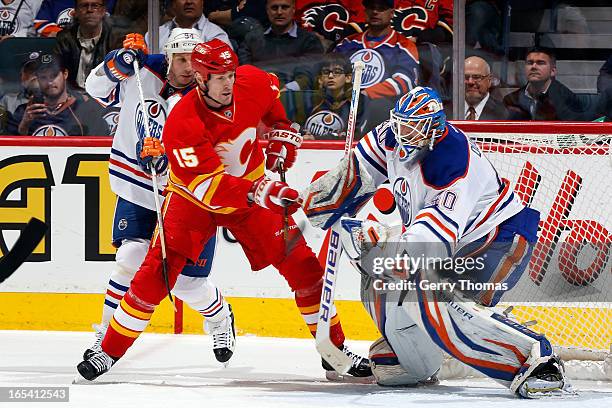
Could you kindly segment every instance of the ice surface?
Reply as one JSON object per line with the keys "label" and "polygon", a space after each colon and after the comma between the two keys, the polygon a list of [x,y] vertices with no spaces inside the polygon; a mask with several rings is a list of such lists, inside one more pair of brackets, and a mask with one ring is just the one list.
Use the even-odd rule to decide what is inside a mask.
{"label": "ice surface", "polygon": [[[528,401],[516,398],[506,389],[489,380],[460,380],[444,381],[439,385],[426,388],[391,389],[368,384],[331,383],[326,380],[312,340],[251,337],[238,337],[236,353],[226,369],[214,360],[209,336],[144,334],[110,372],[91,383],[81,379],[74,383],[78,376],[75,368],[84,350],[93,340],[93,333],[72,332],[0,331],[0,387],[41,386],[70,386],[70,403],[0,403],[0,407],[51,407],[64,406],[90,408],[105,408],[128,407],[132,408],[235,407],[326,407],[405,407],[410,406],[467,408],[578,407],[583,408],[612,407],[612,383],[583,382],[575,384],[580,391],[580,396],[572,399]],[[367,351],[369,342],[348,342],[354,350],[363,353]]]}

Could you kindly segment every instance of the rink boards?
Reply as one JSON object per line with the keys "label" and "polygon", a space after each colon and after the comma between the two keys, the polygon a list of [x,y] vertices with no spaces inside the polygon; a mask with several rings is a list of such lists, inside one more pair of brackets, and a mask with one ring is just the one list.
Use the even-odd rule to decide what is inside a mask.
{"label": "rink boards", "polygon": [[[111,227],[115,198],[108,183],[108,165],[109,139],[82,140],[76,145],[51,147],[46,137],[24,143],[14,138],[14,142],[4,142],[0,152],[0,254],[4,254],[17,237],[19,228],[33,215],[50,225],[50,231],[26,264],[0,286],[0,329],[89,330],[91,323],[98,320],[106,284],[114,256],[114,249],[111,244]],[[212,278],[232,304],[236,314],[236,324],[241,332],[269,336],[304,337],[308,335],[292,300],[292,295],[284,280],[271,268],[253,273],[240,247],[226,232],[220,231]],[[377,336],[376,330],[358,301],[359,275],[343,260],[336,297],[347,336],[357,339],[371,339]],[[321,143],[302,149],[295,167],[287,175],[288,183],[300,189],[308,185],[315,173],[333,167],[342,156],[341,145],[326,148]],[[172,331],[174,316],[166,303],[156,314],[148,330],[164,332]],[[311,247],[318,253],[323,239],[322,232],[310,226],[301,213],[297,215],[298,223]],[[596,158],[568,154],[564,159],[575,169],[590,168]],[[184,318],[184,332],[201,332],[201,318],[187,309]],[[363,210],[363,215],[372,214],[382,222],[394,218],[380,212],[372,203]],[[578,203],[569,216],[573,219],[588,219],[587,208]],[[592,285],[596,289],[610,280],[610,265],[604,265],[605,279],[596,279]],[[389,194],[381,194],[377,203],[381,209],[389,203]],[[579,292],[575,299],[581,300]]]}

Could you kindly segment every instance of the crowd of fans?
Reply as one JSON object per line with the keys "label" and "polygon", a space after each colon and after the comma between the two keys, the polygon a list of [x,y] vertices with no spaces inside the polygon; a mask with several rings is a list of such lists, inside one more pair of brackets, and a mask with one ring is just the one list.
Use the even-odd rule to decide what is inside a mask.
{"label": "crowd of fans", "polygon": [[[453,0],[160,0],[162,20],[159,29],[159,49],[163,49],[170,31],[176,27],[197,29],[204,41],[217,38],[231,45],[238,55],[241,64],[253,64],[276,74],[282,83],[281,97],[290,117],[301,125],[306,139],[342,139],[345,134],[352,87],[352,63],[359,60],[365,62],[356,134],[357,138],[386,118],[395,100],[417,84],[436,87],[450,109],[451,57],[453,29]],[[149,41],[147,29],[147,2],[136,0],[4,0],[0,5],[0,43],[23,37],[56,37],[52,52],[42,52],[34,45],[14,60],[21,86],[14,90],[0,90],[0,134],[23,135],[112,135],[116,125],[116,111],[102,109],[85,93],[84,84],[89,72],[102,61],[107,53],[119,47],[126,33],[139,31]],[[554,51],[546,48],[533,48],[525,54],[524,72],[528,82],[518,89],[502,94],[497,77],[482,51],[495,55],[501,52],[500,36],[501,18],[498,0],[466,1],[466,44],[468,56],[465,60],[465,113],[455,118],[472,120],[609,120],[612,108],[611,59],[601,68],[597,98],[582,98],[556,79],[557,69]]]}

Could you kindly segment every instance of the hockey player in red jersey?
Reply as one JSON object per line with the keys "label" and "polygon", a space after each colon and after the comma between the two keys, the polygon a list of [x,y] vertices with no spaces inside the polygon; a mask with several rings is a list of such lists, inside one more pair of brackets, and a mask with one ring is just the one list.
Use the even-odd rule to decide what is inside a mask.
{"label": "hockey player in red jersey", "polygon": [[[283,237],[283,219],[285,213],[292,214],[299,208],[298,192],[285,183],[271,180],[265,174],[265,170],[278,171],[279,167],[291,168],[302,138],[292,127],[278,98],[279,92],[277,77],[252,66],[238,66],[237,55],[224,43],[216,39],[196,46],[192,54],[192,64],[198,86],[179,101],[166,121],[163,138],[170,165],[170,176],[163,208],[166,251],[169,280],[172,287],[186,260],[197,258],[203,245],[212,235],[218,226],[225,226],[240,243],[254,271],[272,264],[287,281],[294,293],[296,303],[311,332],[315,333],[322,286],[323,270],[292,218],[288,217],[290,226],[287,241]],[[147,255],[116,312],[101,345],[102,350],[79,364],[77,369],[84,378],[91,380],[108,371],[117,360],[121,358],[147,325],[155,308],[167,294],[162,275],[162,251],[156,231]],[[369,361],[350,352],[344,345],[344,334],[334,309],[330,337],[354,362],[348,374],[361,377],[371,375]],[[272,129],[264,157],[255,129],[260,120]],[[332,370],[331,366],[323,361],[324,369]]]}

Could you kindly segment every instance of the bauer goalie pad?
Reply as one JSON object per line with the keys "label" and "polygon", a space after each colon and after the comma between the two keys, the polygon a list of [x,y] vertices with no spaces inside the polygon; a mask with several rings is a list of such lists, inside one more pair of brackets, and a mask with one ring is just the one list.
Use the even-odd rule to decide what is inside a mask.
{"label": "bauer goalie pad", "polygon": [[303,200],[303,208],[312,225],[325,230],[329,228],[344,215],[353,216],[374,194],[377,188],[371,176],[359,164],[358,160],[352,154],[341,160],[338,166],[316,180],[300,194]]}

